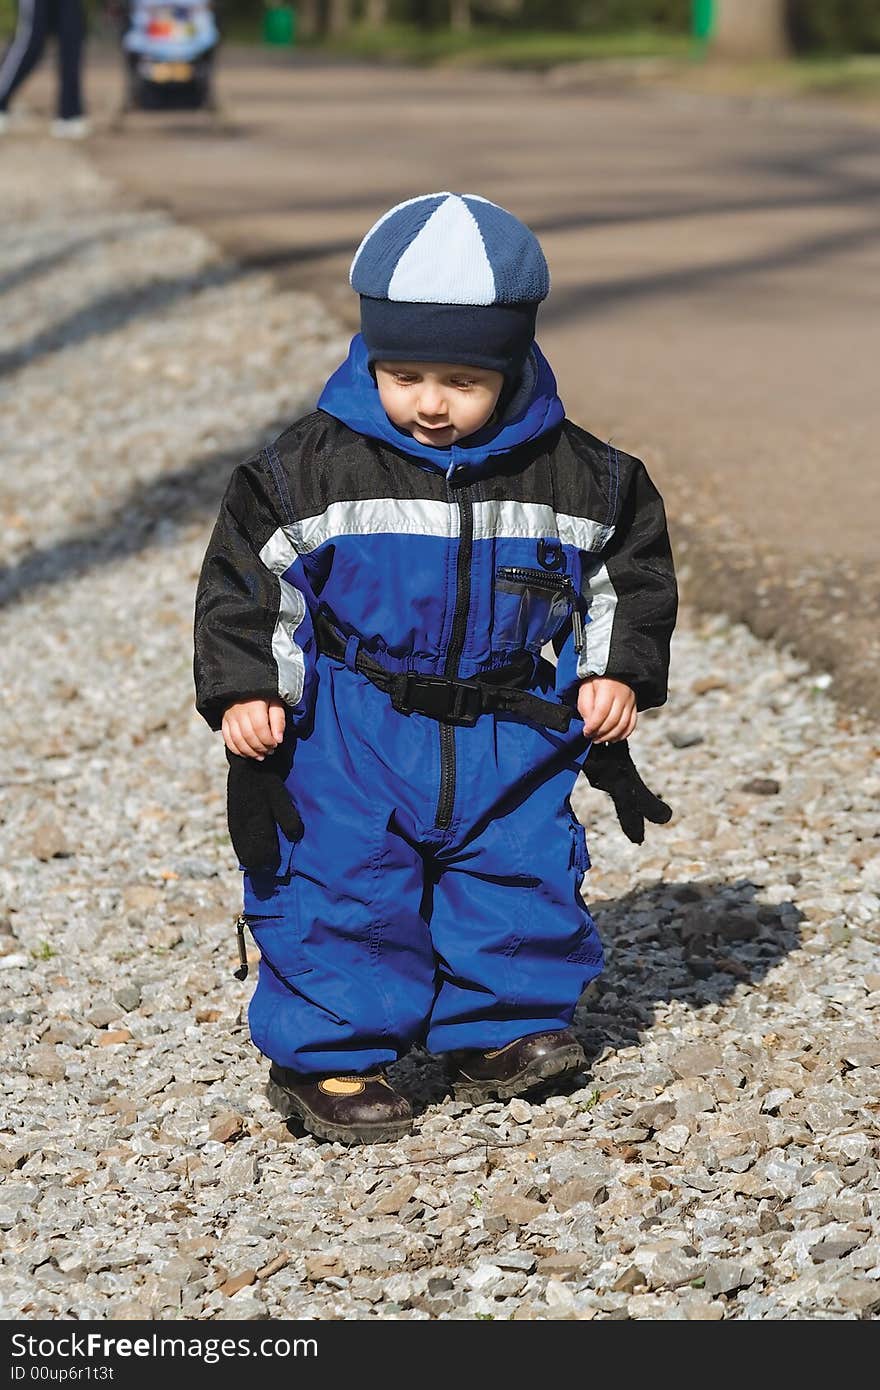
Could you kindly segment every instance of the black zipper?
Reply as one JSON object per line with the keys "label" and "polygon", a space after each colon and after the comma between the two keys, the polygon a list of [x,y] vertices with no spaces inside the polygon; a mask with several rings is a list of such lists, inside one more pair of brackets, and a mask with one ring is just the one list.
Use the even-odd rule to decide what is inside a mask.
{"label": "black zipper", "polygon": [[566,592],[571,606],[572,629],[575,649],[579,652],[583,649],[585,633],[579,598],[569,574],[550,573],[546,571],[528,567],[512,566],[497,566],[496,571],[496,578],[512,583],[521,584],[525,587],[541,588],[555,592]]}
{"label": "black zipper", "polygon": [[568,574],[552,573],[534,568],[514,566],[497,566],[496,571],[496,576],[507,581],[545,588],[558,591],[569,590],[573,593],[573,586]]}
{"label": "black zipper", "polygon": [[[473,545],[473,506],[463,487],[455,497],[459,508],[460,528],[456,573],[456,596],[451,635],[444,667],[444,676],[448,679],[456,679],[465,642],[470,603],[470,573]],[[456,755],[454,726],[440,722],[439,728],[441,769],[439,795],[435,821],[438,828],[448,828],[452,818],[456,786]]]}

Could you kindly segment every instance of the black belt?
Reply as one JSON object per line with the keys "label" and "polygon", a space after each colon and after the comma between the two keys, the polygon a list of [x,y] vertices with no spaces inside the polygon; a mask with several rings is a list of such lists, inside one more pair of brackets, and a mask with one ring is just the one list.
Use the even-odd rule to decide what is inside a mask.
{"label": "black belt", "polygon": [[[532,678],[535,667],[534,658],[526,652],[503,667],[483,672],[468,681],[407,671],[391,672],[358,649],[354,664],[355,669],[381,690],[389,694],[393,708],[404,714],[419,713],[442,722],[472,727],[481,715],[487,713],[507,713],[517,715],[560,733],[566,733],[576,713],[571,707],[546,700],[523,688]],[[337,661],[346,661],[347,638],[320,612],[315,618],[315,634],[319,651]]]}

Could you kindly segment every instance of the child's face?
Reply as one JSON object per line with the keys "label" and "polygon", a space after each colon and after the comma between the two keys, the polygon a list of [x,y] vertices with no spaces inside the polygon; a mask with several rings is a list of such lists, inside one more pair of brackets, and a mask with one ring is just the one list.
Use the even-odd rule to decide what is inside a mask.
{"label": "child's face", "polygon": [[410,433],[417,442],[428,446],[447,447],[478,430],[489,421],[495,409],[504,381],[503,373],[489,369],[456,364],[380,361],[375,364],[375,374],[381,402],[386,413],[394,424]]}

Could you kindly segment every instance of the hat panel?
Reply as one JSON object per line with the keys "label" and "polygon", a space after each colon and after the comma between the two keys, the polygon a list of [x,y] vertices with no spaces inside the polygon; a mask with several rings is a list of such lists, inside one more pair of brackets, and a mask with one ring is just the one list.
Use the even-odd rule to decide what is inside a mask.
{"label": "hat panel", "polygon": [[437,209],[449,196],[446,192],[418,197],[397,205],[376,222],[363,239],[353,259],[349,275],[351,285],[358,293],[378,297],[387,295],[390,282],[400,259],[412,241],[414,241]]}
{"label": "hat panel", "polygon": [[537,239],[528,227],[504,209],[479,195],[465,194],[463,198],[479,228],[494,275],[497,303],[539,302],[546,298],[550,287],[549,271],[543,252]]}
{"label": "hat panel", "polygon": [[433,212],[401,256],[388,284],[387,297],[393,301],[439,304],[488,305],[497,300],[495,279],[479,227],[467,205],[457,196],[449,195]]}
{"label": "hat panel", "polygon": [[490,368],[509,376],[517,375],[533,341],[536,311],[535,304],[490,305],[421,304],[362,296],[360,301],[362,334],[370,361],[441,362]]}

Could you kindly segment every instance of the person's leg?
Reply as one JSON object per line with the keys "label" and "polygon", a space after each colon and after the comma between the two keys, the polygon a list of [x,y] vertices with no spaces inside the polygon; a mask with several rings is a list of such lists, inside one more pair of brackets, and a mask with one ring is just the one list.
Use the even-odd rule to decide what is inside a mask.
{"label": "person's leg", "polygon": [[15,33],[0,63],[0,113],[5,113],[13,94],[34,68],[42,55],[46,40],[48,20],[48,0],[20,0],[17,23]]}
{"label": "person's leg", "polygon": [[305,826],[301,841],[284,852],[279,874],[249,874],[245,880],[245,913],[262,954],[258,985],[248,1010],[252,1041],[271,1061],[301,1076],[364,1075],[386,1066],[423,1035],[435,990],[435,969],[429,931],[423,916],[424,869],[420,852],[396,820],[394,787],[388,760],[374,755],[369,743],[372,705],[388,699],[351,673],[323,663],[313,731],[297,743],[288,784]]}
{"label": "person's leg", "polygon": [[[304,1076],[369,1074],[388,1065],[422,1034],[434,993],[434,968],[427,926],[420,916],[423,870],[419,854],[389,823],[388,805],[352,804],[349,787],[334,787],[331,804],[320,812],[303,810],[304,833],[282,874],[251,873],[245,878],[245,915],[261,953],[258,985],[248,1009],[251,1037],[258,1049],[277,1064]],[[302,764],[311,763],[300,746],[295,757]]]}
{"label": "person's leg", "polygon": [[467,780],[460,801],[475,811],[459,821],[455,845],[443,852],[443,868],[435,888],[431,932],[439,963],[439,986],[426,1043],[431,1052],[497,1052],[520,1039],[567,1030],[582,991],[603,967],[602,949],[594,924],[581,896],[581,881],[589,864],[583,827],[572,816],[569,799],[577,771],[572,759],[584,750],[584,740],[552,742],[526,726],[498,719],[495,733],[458,730],[459,776]]}
{"label": "person's leg", "polygon": [[85,18],[82,0],[55,0],[58,47],[59,80],[58,85],[58,118],[63,121],[78,120],[84,113],[82,97],[81,74],[83,49],[85,36]]}

